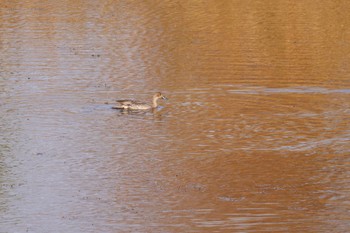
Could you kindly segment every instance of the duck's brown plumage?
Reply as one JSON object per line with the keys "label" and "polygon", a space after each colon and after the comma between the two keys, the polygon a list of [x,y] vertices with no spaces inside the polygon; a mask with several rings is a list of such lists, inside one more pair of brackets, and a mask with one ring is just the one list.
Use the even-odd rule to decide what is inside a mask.
{"label": "duck's brown plumage", "polygon": [[159,92],[158,92],[154,94],[153,97],[152,105],[147,104],[139,101],[124,99],[126,100],[116,100],[117,104],[118,105],[113,107],[113,108],[117,109],[121,109],[140,110],[145,110],[155,108],[158,106],[157,100],[160,99],[164,99],[164,100],[168,99]]}

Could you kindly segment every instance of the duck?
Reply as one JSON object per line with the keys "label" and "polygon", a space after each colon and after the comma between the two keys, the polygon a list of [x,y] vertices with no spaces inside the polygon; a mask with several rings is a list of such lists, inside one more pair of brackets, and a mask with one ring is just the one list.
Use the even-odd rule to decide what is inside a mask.
{"label": "duck", "polygon": [[167,100],[167,97],[163,96],[161,92],[158,92],[153,95],[152,104],[152,105],[145,103],[133,100],[127,100],[129,99],[123,100],[116,100],[117,104],[118,105],[111,108],[115,109],[134,110],[145,110],[154,109],[158,107],[158,105],[157,101],[160,99]]}

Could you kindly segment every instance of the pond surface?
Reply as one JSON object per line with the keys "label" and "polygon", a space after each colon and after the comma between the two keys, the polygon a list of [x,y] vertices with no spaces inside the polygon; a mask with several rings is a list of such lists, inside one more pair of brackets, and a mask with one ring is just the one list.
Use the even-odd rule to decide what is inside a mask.
{"label": "pond surface", "polygon": [[[349,232],[350,190],[350,3],[346,1],[169,1],[10,1],[4,0],[0,5],[0,232],[87,232],[297,232]],[[147,112],[121,112],[111,108],[115,99],[129,98],[150,102],[153,93],[160,91],[170,99],[159,103],[163,107]]]}

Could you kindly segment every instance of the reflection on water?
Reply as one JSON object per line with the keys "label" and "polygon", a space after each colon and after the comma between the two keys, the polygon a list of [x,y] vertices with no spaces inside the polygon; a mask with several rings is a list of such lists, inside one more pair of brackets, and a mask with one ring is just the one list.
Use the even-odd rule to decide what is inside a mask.
{"label": "reflection on water", "polygon": [[[210,2],[178,1],[102,1],[42,3],[25,1],[20,3],[5,1],[0,4],[0,194],[0,232],[307,232],[346,232],[349,228],[348,220],[350,130],[349,126],[350,92],[348,55],[350,51],[349,40],[349,3],[329,1],[318,2],[214,1]],[[162,91],[170,99],[157,110],[142,112],[122,112],[111,108],[115,99],[132,98],[146,101],[155,91]]]}

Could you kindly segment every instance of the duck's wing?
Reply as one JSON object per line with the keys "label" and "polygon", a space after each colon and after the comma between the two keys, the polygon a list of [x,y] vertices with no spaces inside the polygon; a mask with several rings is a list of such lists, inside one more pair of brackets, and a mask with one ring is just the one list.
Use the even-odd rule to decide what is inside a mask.
{"label": "duck's wing", "polygon": [[116,100],[116,104],[117,102],[116,106],[111,107],[114,109],[127,109],[132,105],[133,101],[131,100]]}
{"label": "duck's wing", "polygon": [[117,100],[115,101],[121,105],[129,106],[135,103],[135,101],[126,99],[122,100]]}
{"label": "duck's wing", "polygon": [[145,104],[144,102],[127,99],[123,99],[125,100],[116,100],[116,102],[122,105],[131,106],[129,105],[134,105]]}

